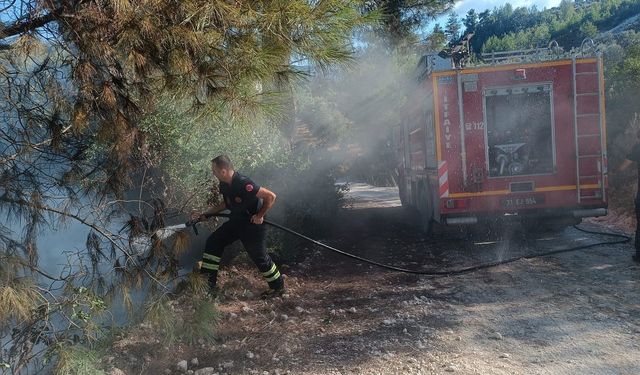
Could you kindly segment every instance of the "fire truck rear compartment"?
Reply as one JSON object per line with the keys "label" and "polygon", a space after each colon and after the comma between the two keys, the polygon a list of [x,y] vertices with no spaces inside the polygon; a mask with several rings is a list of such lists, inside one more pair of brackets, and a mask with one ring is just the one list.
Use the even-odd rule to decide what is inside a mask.
{"label": "fire truck rear compartment", "polygon": [[487,145],[486,146],[489,177],[497,177],[554,173],[555,168],[553,131],[551,101],[551,86],[547,84],[527,86],[487,89],[484,94],[484,102],[486,118]]}

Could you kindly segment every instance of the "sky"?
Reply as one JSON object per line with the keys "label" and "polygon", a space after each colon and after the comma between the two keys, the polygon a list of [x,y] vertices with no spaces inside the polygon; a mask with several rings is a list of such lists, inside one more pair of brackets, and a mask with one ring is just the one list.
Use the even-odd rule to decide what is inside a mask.
{"label": "sky", "polygon": [[[470,9],[475,9],[477,13],[479,13],[487,9],[492,9],[507,3],[507,1],[493,0],[463,0],[455,3],[454,10],[462,17]],[[508,1],[514,8],[521,7],[529,7],[535,5],[539,9],[550,8],[559,5],[560,0],[512,0]]]}
{"label": "sky", "polygon": [[[513,0],[509,1],[495,0],[463,0],[457,2],[454,7],[454,10],[462,21],[469,9],[475,9],[476,13],[480,13],[487,9],[491,10],[504,4],[509,3],[515,8],[522,7],[530,7],[534,5],[540,10],[557,6],[559,5],[561,0]],[[437,19],[428,26],[428,30],[430,31],[435,23],[439,23],[443,27],[445,26],[448,15],[447,13]]]}

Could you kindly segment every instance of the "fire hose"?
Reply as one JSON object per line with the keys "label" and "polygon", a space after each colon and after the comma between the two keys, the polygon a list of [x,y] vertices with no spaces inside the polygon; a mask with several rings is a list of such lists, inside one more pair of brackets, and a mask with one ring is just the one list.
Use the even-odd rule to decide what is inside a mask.
{"label": "fire hose", "polygon": [[[619,239],[611,241],[595,243],[560,249],[551,250],[546,252],[524,255],[498,261],[485,263],[468,267],[449,270],[438,271],[434,270],[415,270],[403,268],[381,263],[352,254],[323,243],[304,235],[284,226],[265,219],[264,223],[305,240],[324,249],[340,254],[347,257],[389,270],[405,273],[432,276],[448,276],[459,275],[473,272],[515,262],[521,260],[538,258],[606,245],[613,245],[627,243],[632,238],[623,234],[607,232],[600,232],[583,229],[574,224],[574,228],[580,231],[591,234],[613,237]],[[177,230],[191,227],[197,236],[197,224],[201,222],[201,218],[186,223],[171,227],[173,230]],[[204,215],[205,219],[212,217],[223,217],[230,218],[230,214],[217,213]]]}

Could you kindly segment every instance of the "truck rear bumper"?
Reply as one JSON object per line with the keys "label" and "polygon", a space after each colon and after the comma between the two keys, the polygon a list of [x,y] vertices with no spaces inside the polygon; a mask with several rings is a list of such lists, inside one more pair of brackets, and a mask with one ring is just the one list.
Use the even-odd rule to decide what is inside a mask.
{"label": "truck rear bumper", "polygon": [[561,210],[555,210],[551,211],[547,210],[537,212],[505,213],[477,214],[479,215],[470,214],[450,216],[446,215],[442,215],[441,222],[448,225],[471,225],[486,221],[504,220],[508,221],[515,220],[543,218],[571,218],[578,219],[582,218],[603,216],[607,215],[607,208],[603,207],[597,207],[595,208],[580,208]]}

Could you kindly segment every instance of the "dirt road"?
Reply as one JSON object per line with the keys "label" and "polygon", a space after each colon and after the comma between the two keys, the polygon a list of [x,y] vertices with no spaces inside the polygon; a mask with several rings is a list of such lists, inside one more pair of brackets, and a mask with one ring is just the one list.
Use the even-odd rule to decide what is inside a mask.
{"label": "dirt road", "polygon": [[[301,264],[283,267],[290,291],[283,298],[266,302],[258,300],[248,291],[259,292],[262,282],[250,266],[233,265],[221,276],[228,295],[219,305],[224,314],[218,344],[194,347],[178,346],[150,353],[154,361],[135,373],[171,373],[180,359],[198,358],[197,374],[470,374],[640,374],[640,267],[630,261],[631,245],[623,244],[522,261],[459,276],[432,278],[389,271],[357,262],[310,246],[308,258]],[[441,231],[434,237],[426,237],[410,224],[413,219],[400,206],[394,191],[357,185],[351,188],[351,207],[340,212],[334,234],[324,240],[329,244],[374,260],[414,269],[458,268],[523,254],[610,240],[604,237],[582,233],[572,228],[556,233],[533,237],[511,232],[474,239],[456,232]]]}

